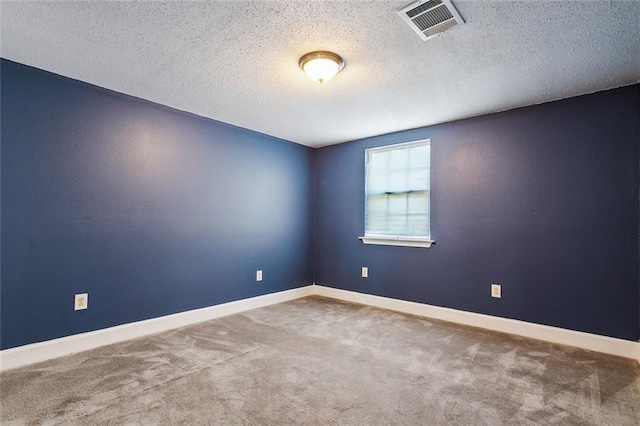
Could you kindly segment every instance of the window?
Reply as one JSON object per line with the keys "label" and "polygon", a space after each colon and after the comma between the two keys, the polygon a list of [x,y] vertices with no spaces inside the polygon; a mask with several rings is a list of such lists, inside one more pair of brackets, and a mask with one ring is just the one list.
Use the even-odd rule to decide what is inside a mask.
{"label": "window", "polygon": [[429,247],[433,242],[430,237],[430,140],[419,141],[369,149],[365,150],[365,234],[361,239],[366,244],[376,244],[421,247]]}

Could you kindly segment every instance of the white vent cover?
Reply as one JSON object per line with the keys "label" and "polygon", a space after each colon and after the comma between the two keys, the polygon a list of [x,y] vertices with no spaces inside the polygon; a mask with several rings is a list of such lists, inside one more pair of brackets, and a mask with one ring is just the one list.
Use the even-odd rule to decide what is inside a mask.
{"label": "white vent cover", "polygon": [[427,40],[453,26],[465,23],[453,5],[450,0],[420,0],[399,10],[398,13],[408,24],[423,40]]}

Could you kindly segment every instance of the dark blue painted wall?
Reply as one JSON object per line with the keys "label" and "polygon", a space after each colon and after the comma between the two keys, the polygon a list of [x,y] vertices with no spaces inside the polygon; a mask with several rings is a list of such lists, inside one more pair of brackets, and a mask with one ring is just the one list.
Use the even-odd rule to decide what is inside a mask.
{"label": "dark blue painted wall", "polygon": [[[316,151],[316,190],[315,281],[322,285],[516,319],[638,341],[639,315],[638,196],[640,128],[640,85],[628,87],[546,104],[323,148]],[[428,249],[364,245],[356,238],[363,233],[364,149],[371,147],[403,142],[430,137],[432,148],[432,234],[438,244]],[[502,283],[503,299],[490,298],[490,283]],[[360,278],[360,266],[369,266],[369,279]]]}
{"label": "dark blue painted wall", "polygon": [[[2,349],[310,284],[315,279],[318,284],[636,340],[640,337],[639,239],[640,85],[502,113],[313,150],[264,135],[183,113],[14,63],[1,60],[1,230],[0,337]],[[432,140],[432,231],[438,245],[428,249],[363,245],[357,238],[363,231],[364,148],[424,138]],[[89,292],[90,309],[73,312],[73,293]],[[503,284],[503,299],[489,298],[489,283]],[[360,279],[360,266],[370,267],[370,279]],[[264,269],[264,282],[255,283],[256,269]]]}
{"label": "dark blue painted wall", "polygon": [[[313,184],[313,149],[184,113],[7,61],[1,61],[1,211],[1,347],[6,348],[311,284],[312,280]],[[89,292],[89,310],[73,312],[73,294]],[[257,284],[254,271],[262,268],[265,280]]]}

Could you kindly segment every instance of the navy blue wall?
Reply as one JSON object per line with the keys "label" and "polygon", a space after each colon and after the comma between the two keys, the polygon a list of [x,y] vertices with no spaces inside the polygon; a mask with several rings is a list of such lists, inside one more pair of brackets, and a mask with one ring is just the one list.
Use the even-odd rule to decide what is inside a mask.
{"label": "navy blue wall", "polygon": [[[512,111],[313,150],[278,139],[184,113],[7,61],[1,60],[1,230],[0,337],[2,349],[310,284],[315,279],[318,284],[636,340],[640,337],[639,231],[640,85]],[[425,249],[364,245],[356,238],[363,233],[364,148],[429,137],[432,142],[432,231],[438,245]],[[89,292],[89,310],[73,312],[73,293]],[[489,298],[489,283],[503,284],[503,299]],[[360,278],[360,266],[370,267],[370,278]],[[255,283],[256,269],[264,269],[264,282]]]}
{"label": "navy blue wall", "polygon": [[[628,87],[546,104],[323,148],[316,151],[316,189],[315,282],[322,285],[516,319],[638,341],[639,315],[638,196],[640,128],[640,85]],[[432,148],[432,235],[438,243],[430,249],[364,245],[356,238],[363,233],[364,149],[371,147],[403,142],[430,137]],[[503,299],[490,298],[490,283],[502,283]],[[369,266],[369,279],[360,278],[360,266]]]}
{"label": "navy blue wall", "polygon": [[[7,61],[1,60],[1,194],[2,198],[1,275],[1,345],[2,349],[296,287],[312,283],[313,183],[313,149],[184,113]],[[73,312],[73,294],[89,292],[89,310]],[[262,268],[265,280],[257,284],[254,271]]]}

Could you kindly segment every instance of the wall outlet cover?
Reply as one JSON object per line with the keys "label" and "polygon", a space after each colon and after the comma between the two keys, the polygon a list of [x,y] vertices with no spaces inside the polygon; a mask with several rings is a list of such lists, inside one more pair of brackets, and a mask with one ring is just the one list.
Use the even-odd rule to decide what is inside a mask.
{"label": "wall outlet cover", "polygon": [[83,293],[81,294],[75,294],[74,301],[74,310],[86,310],[88,307],[88,293]]}
{"label": "wall outlet cover", "polygon": [[501,298],[501,285],[499,284],[491,284],[491,297],[496,298]]}
{"label": "wall outlet cover", "polygon": [[258,270],[257,272],[256,270],[256,281],[262,281],[263,277],[263,275],[262,270]]}
{"label": "wall outlet cover", "polygon": [[367,278],[368,276],[368,267],[362,267],[361,274],[362,277]]}

